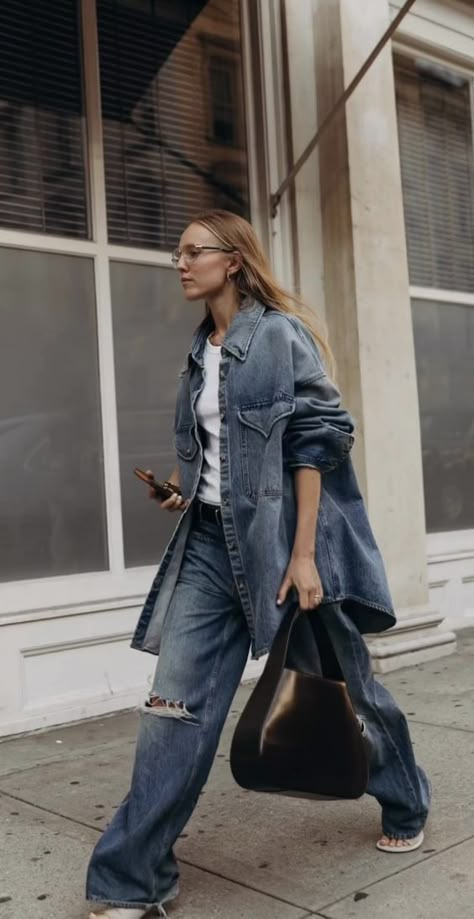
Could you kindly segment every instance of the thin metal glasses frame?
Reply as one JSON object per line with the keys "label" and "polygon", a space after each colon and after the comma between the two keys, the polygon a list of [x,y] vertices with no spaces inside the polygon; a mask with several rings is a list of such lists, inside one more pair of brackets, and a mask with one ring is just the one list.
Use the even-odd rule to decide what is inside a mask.
{"label": "thin metal glasses frame", "polygon": [[191,255],[184,253],[178,248],[174,249],[171,255],[171,260],[174,267],[177,268],[179,260],[183,255],[184,260],[190,263],[194,262],[201,252],[205,250],[214,251],[232,252],[232,249],[220,246],[215,246],[196,244],[192,249],[199,250]]}

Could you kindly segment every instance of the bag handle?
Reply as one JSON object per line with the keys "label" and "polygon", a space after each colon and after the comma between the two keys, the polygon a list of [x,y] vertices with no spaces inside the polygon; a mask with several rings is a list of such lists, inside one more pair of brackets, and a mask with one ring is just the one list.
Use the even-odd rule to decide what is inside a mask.
{"label": "bag handle", "polygon": [[[302,611],[298,604],[294,604],[288,611],[283,619],[273,643],[269,657],[269,672],[274,677],[284,669],[292,631],[298,617],[312,611]],[[320,615],[316,612],[312,627],[320,658],[323,677],[344,683],[344,677],[327,629]]]}
{"label": "bag handle", "polygon": [[270,671],[273,675],[277,671],[281,672],[284,668],[287,655],[290,637],[294,625],[301,611],[297,604],[289,609],[282,621],[272,645],[267,664],[270,665]]}

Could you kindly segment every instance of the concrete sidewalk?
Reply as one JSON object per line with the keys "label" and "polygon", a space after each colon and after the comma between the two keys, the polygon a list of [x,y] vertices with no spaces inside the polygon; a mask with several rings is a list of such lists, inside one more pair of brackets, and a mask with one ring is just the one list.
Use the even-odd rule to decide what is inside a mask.
{"label": "concrete sidewalk", "polygon": [[[233,706],[211,776],[194,815],[175,848],[182,868],[181,895],[170,909],[170,919],[344,919],[357,916],[366,919],[474,919],[474,630],[461,633],[457,655],[382,677],[408,715],[418,760],[427,770],[434,785],[434,802],[423,848],[414,853],[397,857],[376,852],[374,845],[379,829],[379,808],[368,796],[357,802],[321,803],[245,792],[234,784],[228,765],[229,743],[238,714],[253,685],[242,686]],[[127,790],[135,743],[137,713],[127,713],[5,741],[0,744],[0,801],[2,809],[2,852],[0,870],[0,919],[83,919],[87,914],[83,896],[86,862],[96,838]]]}

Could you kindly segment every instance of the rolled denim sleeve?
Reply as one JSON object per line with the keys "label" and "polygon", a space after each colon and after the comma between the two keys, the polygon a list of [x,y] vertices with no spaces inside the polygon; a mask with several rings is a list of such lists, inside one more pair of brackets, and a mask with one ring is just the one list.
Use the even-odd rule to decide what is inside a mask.
{"label": "rolled denim sleeve", "polygon": [[286,444],[286,460],[289,467],[308,466],[316,469],[322,473],[331,471],[346,459],[354,443],[354,424],[350,415],[341,405],[341,398],[338,389],[325,373],[323,365],[315,344],[311,342],[298,330],[296,338],[292,341],[292,356],[294,384],[295,411],[291,416],[284,435]]}

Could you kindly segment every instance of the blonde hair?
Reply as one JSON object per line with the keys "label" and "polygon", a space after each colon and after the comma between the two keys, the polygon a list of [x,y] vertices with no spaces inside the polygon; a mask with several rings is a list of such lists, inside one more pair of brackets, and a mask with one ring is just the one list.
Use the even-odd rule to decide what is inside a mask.
{"label": "blonde hair", "polygon": [[[191,222],[200,224],[213,233],[225,247],[239,252],[242,258],[242,264],[239,270],[234,276],[237,289],[242,298],[250,295],[267,307],[286,314],[294,315],[302,321],[318,347],[329,374],[335,376],[335,360],[328,341],[326,325],[297,294],[291,294],[280,286],[274,277],[267,259],[255,232],[250,223],[238,215],[222,209],[211,209],[196,216]],[[206,304],[206,316],[211,312]]]}

